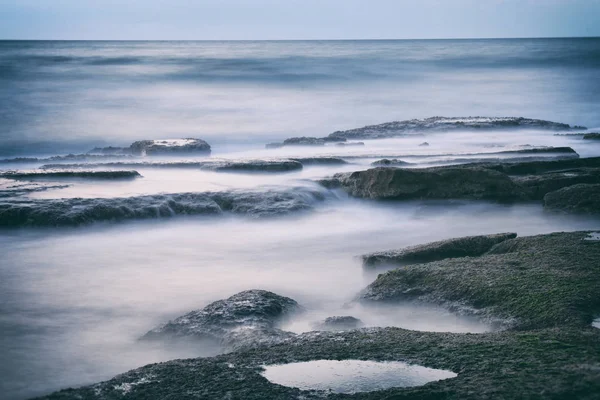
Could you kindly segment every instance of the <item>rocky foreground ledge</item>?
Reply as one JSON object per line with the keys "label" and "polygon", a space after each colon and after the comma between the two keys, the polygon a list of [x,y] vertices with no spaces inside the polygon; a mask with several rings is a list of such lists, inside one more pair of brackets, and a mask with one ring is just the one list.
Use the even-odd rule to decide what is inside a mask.
{"label": "rocky foreground ledge", "polygon": [[[501,398],[600,399],[600,329],[592,327],[592,321],[600,315],[600,236],[589,232],[572,232],[517,238],[505,238],[480,256],[446,259],[404,267],[379,276],[356,300],[393,302],[405,300],[435,302],[486,317],[511,321],[504,330],[491,333],[469,334],[420,332],[394,328],[373,328],[334,332],[312,332],[265,344],[253,344],[231,353],[215,357],[172,361],[150,365],[125,373],[105,382],[77,389],[68,389],[49,395],[43,399],[319,399],[494,399]],[[324,359],[329,360],[352,360],[399,361],[452,371],[459,376],[411,388],[397,388],[349,395],[315,391],[304,391],[271,383],[261,375],[264,365]],[[243,300],[261,299],[256,310],[272,310],[261,315],[269,321],[287,307],[297,308],[295,301],[266,292],[252,290]],[[225,322],[232,315],[225,312]],[[229,299],[220,305],[233,304]]]}

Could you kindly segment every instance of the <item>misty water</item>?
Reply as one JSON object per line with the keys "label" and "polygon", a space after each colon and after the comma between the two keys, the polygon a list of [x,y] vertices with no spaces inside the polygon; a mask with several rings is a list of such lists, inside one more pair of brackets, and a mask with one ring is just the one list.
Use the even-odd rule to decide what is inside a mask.
{"label": "misty water", "polygon": [[[194,192],[251,191],[260,194],[270,191],[311,192],[321,196],[300,196],[304,208],[283,202],[276,216],[260,218],[250,213],[188,216],[116,222],[104,221],[76,227],[0,229],[0,391],[6,399],[23,399],[64,388],[97,382],[152,362],[218,354],[221,349],[196,343],[139,342],[138,338],[157,325],[246,289],[265,289],[297,300],[306,310],[280,327],[298,333],[312,330],[315,323],[329,316],[352,315],[369,327],[395,326],[413,330],[480,333],[495,329],[490,323],[429,305],[406,303],[382,307],[364,306],[352,301],[381,271],[365,272],[357,255],[460,236],[505,232],[523,235],[576,230],[598,230],[600,218],[549,213],[539,203],[507,204],[464,201],[378,202],[348,198],[342,191],[326,189],[315,182],[336,173],[363,170],[382,157],[409,161],[408,168],[517,157],[503,152],[550,146],[571,146],[581,157],[600,156],[600,144],[538,130],[477,132],[426,133],[395,139],[364,140],[364,146],[265,149],[265,144],[294,136],[320,136],[373,123],[437,115],[524,116],[598,128],[600,39],[556,40],[323,42],[45,42],[0,42],[0,154],[5,158],[24,156],[43,157],[85,152],[95,145],[128,145],[136,139],[195,137],[207,140],[214,148],[211,157],[144,158],[153,163],[180,161],[272,159],[326,156],[344,158],[346,164],[309,166],[286,173],[237,173],[153,166],[88,166],[96,170],[136,169],[142,177],[128,180],[46,179],[47,190],[19,193],[18,201],[51,201],[59,199],[109,199]],[[25,163],[0,162],[0,170],[35,170],[52,162],[42,160]],[[2,180],[0,188],[9,185],[38,183]]]}

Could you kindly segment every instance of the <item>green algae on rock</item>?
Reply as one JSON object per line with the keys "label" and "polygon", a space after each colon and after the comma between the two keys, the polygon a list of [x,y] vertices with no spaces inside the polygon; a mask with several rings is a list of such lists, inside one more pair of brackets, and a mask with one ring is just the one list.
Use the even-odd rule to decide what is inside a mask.
{"label": "green algae on rock", "polygon": [[524,330],[568,325],[582,327],[589,326],[595,315],[600,314],[600,263],[600,245],[583,241],[589,232],[573,232],[524,237],[503,241],[481,256],[450,259],[404,267],[382,274],[360,294],[360,299],[364,301],[384,301],[415,300],[441,304],[494,321],[505,321],[507,327]]}

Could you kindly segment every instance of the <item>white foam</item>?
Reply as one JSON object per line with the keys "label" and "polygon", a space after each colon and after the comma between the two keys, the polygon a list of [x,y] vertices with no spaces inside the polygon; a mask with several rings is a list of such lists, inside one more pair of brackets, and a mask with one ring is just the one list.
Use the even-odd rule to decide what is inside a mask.
{"label": "white foam", "polygon": [[600,241],[600,232],[593,232],[587,235],[583,240],[586,241]]}
{"label": "white foam", "polygon": [[430,382],[453,378],[458,375],[450,371],[434,369],[416,365],[412,365],[402,362],[384,362],[349,360],[340,361],[332,360],[318,360],[314,361],[266,366],[263,376],[273,383],[303,390],[316,390],[350,394],[361,392],[368,392],[387,389],[395,387],[409,387],[420,386]]}
{"label": "white foam", "polygon": [[599,328],[600,330],[600,318],[595,319],[592,323],[592,326],[596,328]]}

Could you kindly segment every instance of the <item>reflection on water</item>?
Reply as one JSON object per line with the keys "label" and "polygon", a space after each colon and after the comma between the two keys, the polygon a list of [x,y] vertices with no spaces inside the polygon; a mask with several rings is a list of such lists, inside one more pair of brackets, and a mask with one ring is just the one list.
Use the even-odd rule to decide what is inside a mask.
{"label": "reflection on water", "polygon": [[409,387],[420,386],[430,382],[453,378],[459,375],[449,371],[428,368],[416,365],[412,365],[402,362],[382,362],[351,360],[338,361],[332,360],[318,360],[314,361],[266,366],[263,376],[273,383],[303,390],[316,390],[350,394],[355,393],[383,390],[395,387]]}

